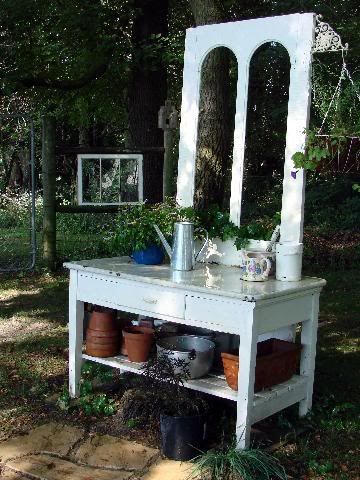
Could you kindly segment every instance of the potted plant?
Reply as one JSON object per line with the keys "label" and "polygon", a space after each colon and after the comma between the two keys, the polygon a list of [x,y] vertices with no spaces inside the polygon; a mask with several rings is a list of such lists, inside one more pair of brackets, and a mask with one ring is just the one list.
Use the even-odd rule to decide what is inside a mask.
{"label": "potted plant", "polygon": [[152,225],[156,222],[154,212],[144,204],[123,208],[119,211],[117,226],[114,239],[114,245],[118,250],[121,255],[130,255],[137,263],[148,264],[160,264],[163,260],[164,254],[161,248],[156,234]]}
{"label": "potted plant", "polygon": [[217,262],[221,256],[221,263],[229,265],[241,265],[241,259],[239,250],[246,247],[252,250],[265,251],[274,228],[279,222],[279,214],[275,214],[273,218],[265,217],[257,221],[252,221],[238,227],[230,221],[229,212],[223,212],[215,206],[203,211],[198,211],[191,207],[181,207],[169,198],[166,202],[150,206],[143,204],[124,208],[119,212],[117,226],[114,238],[114,243],[120,255],[129,255],[138,263],[156,264],[162,262],[164,256],[158,236],[153,226],[156,223],[171,244],[174,222],[185,220],[192,221],[196,227],[203,227],[208,231],[210,240],[206,256],[207,260]]}
{"label": "potted plant", "polygon": [[164,255],[159,238],[154,228],[154,224],[158,225],[166,237],[170,239],[172,236],[174,222],[186,219],[194,221],[196,218],[195,210],[191,208],[182,208],[178,206],[171,199],[165,202],[150,206],[143,204],[127,207],[120,210],[118,217],[117,226],[114,238],[114,245],[118,250],[121,255],[128,255],[132,257],[136,263],[147,264],[161,264],[164,258]]}
{"label": "potted plant", "polygon": [[161,354],[150,359],[143,369],[144,374],[148,384],[148,388],[156,392],[156,396],[160,402],[160,415],[161,449],[163,454],[167,457],[176,460],[185,461],[195,457],[204,446],[205,438],[207,405],[201,396],[191,393],[182,386],[189,376],[186,360],[180,359],[171,359],[165,354]]}
{"label": "potted plant", "polygon": [[[208,249],[206,253],[207,261],[218,262],[227,265],[234,265],[241,266],[242,260],[240,250],[245,249],[253,251],[265,252],[270,242],[271,236],[275,228],[280,222],[280,216],[277,212],[273,217],[266,216],[261,219],[243,224],[239,227],[232,223],[228,212],[222,212],[217,207],[213,207],[199,214],[201,225],[208,230],[210,240]],[[273,255],[270,251],[269,258]]]}

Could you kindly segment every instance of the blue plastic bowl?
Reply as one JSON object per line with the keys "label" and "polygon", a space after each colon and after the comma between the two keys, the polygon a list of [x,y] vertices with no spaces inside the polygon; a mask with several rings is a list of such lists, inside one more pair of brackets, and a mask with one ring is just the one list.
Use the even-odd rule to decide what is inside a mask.
{"label": "blue plastic bowl", "polygon": [[164,258],[164,253],[160,246],[152,245],[146,249],[134,251],[132,255],[133,260],[138,264],[152,265],[156,265],[161,264]]}

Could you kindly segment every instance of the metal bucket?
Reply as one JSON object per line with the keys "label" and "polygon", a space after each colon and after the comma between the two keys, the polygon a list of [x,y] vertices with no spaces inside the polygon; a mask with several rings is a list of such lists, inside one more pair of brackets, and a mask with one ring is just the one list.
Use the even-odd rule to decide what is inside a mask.
{"label": "metal bucket", "polygon": [[191,335],[204,338],[213,341],[215,344],[214,359],[214,363],[217,367],[222,366],[221,356],[221,352],[228,352],[231,348],[231,335],[225,333],[213,331],[205,328],[184,325],[179,326],[179,335]]}
{"label": "metal bucket", "polygon": [[[164,338],[157,341],[157,354],[168,356],[170,360],[175,359],[185,360],[186,364],[186,369],[189,373],[189,378],[192,379],[199,378],[207,374],[210,370],[212,366],[214,358],[215,343],[207,339],[198,336],[184,335]],[[182,369],[176,367],[175,372],[182,374]]]}

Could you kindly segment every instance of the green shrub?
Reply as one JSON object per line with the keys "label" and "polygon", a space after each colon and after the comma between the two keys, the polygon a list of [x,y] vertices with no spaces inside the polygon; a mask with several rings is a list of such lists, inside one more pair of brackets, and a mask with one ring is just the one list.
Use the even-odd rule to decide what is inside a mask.
{"label": "green shrub", "polygon": [[[31,219],[31,194],[26,192],[5,192],[0,195],[0,228],[9,229],[13,230],[17,228],[25,229],[30,229]],[[42,226],[43,206],[43,201],[41,195],[35,195],[35,211],[36,215],[35,220],[37,231],[41,230]]]}
{"label": "green shrub", "polygon": [[235,443],[229,445],[225,445],[218,449],[212,449],[201,454],[193,460],[194,465],[192,471],[192,477],[201,480],[268,480],[275,479],[286,480],[287,477],[285,471],[276,458],[257,448],[250,448],[242,450],[237,450]]}
{"label": "green shrub", "polygon": [[58,407],[62,410],[67,411],[80,410],[84,415],[91,416],[108,416],[113,415],[116,411],[116,405],[114,400],[110,398],[104,393],[99,393],[94,390],[94,383],[99,382],[105,382],[111,380],[113,377],[113,369],[86,361],[82,367],[82,376],[80,384],[80,394],[79,399],[72,400],[69,395],[68,389],[67,385],[64,385],[63,390],[57,402]]}

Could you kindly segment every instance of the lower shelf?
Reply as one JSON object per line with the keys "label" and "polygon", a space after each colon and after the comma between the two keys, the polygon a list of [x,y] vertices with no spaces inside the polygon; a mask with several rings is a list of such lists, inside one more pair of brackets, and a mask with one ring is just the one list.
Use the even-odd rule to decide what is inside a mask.
{"label": "lower shelf", "polygon": [[[254,423],[305,398],[306,390],[307,377],[303,376],[294,375],[291,379],[285,382],[274,386],[266,390],[254,394],[253,410],[251,415],[253,424]],[[185,387],[222,398],[237,401],[238,397],[237,392],[231,389],[227,384],[224,375],[210,374],[204,377],[184,382]],[[143,374],[142,368],[143,364],[139,363],[131,362],[125,356],[120,356],[105,358],[95,357],[83,354],[82,359],[92,361],[122,370],[138,374]]]}

